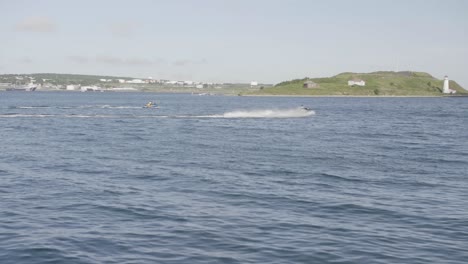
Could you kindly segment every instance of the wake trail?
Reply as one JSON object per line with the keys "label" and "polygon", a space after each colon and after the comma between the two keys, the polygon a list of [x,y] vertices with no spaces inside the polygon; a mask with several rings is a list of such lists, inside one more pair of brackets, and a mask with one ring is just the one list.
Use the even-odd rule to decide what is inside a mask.
{"label": "wake trail", "polygon": [[[274,109],[252,110],[241,110],[224,113],[222,116],[224,118],[296,118],[307,117],[315,114],[315,112],[311,110],[307,110],[300,108],[294,108],[290,109]],[[217,115],[213,117],[218,117]]]}
{"label": "wake trail", "polygon": [[240,110],[228,112],[223,114],[207,115],[131,115],[95,114],[34,114],[12,113],[0,114],[0,118],[4,118],[27,117],[32,118],[37,117],[42,118],[46,117],[61,118],[120,118],[124,119],[133,118],[185,118],[189,119],[198,118],[266,118],[302,118],[315,115],[315,111],[303,109],[304,108],[293,108],[289,109],[272,109],[250,110]]}

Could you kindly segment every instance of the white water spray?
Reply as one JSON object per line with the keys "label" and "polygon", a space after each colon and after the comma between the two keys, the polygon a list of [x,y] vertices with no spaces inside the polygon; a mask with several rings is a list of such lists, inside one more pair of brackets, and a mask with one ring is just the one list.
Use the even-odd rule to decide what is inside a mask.
{"label": "white water spray", "polygon": [[315,112],[311,110],[306,110],[302,108],[294,108],[292,109],[276,109],[254,110],[242,110],[224,113],[223,116],[225,118],[294,118],[305,117],[310,116],[315,114]]}

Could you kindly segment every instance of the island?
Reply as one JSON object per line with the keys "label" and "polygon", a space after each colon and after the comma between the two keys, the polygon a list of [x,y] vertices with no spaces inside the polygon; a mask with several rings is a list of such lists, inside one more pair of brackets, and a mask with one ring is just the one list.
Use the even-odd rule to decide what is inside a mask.
{"label": "island", "polygon": [[444,80],[438,79],[427,73],[422,72],[402,71],[398,72],[390,71],[377,71],[379,72],[363,73],[344,72],[331,77],[321,78],[304,78],[281,82],[272,87],[250,92],[244,95],[284,95],[307,96],[429,96],[468,95],[468,91],[462,88],[459,84],[452,80],[448,81],[450,92],[443,92]]}

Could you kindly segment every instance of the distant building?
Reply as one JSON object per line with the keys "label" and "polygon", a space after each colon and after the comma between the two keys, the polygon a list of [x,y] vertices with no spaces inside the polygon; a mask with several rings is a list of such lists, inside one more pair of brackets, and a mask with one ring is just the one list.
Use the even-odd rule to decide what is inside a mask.
{"label": "distant building", "polygon": [[305,82],[304,81],[303,88],[317,88],[318,86],[319,85],[311,80],[309,80]]}
{"label": "distant building", "polygon": [[365,86],[365,84],[366,84],[364,80],[356,78],[352,78],[354,79],[348,80],[348,86],[355,86],[353,85],[361,86]]}
{"label": "distant building", "polygon": [[100,89],[102,88],[94,85],[92,86],[81,86],[81,92],[97,91],[103,91]]}
{"label": "distant building", "polygon": [[126,81],[126,83],[138,84],[142,84],[145,83],[143,80],[139,79],[132,79],[134,80]]}
{"label": "distant building", "polygon": [[251,87],[255,87],[258,86],[258,82],[256,81],[252,81],[250,84]]}
{"label": "distant building", "polygon": [[67,85],[66,88],[66,90],[70,91],[74,91],[76,89],[75,85]]}

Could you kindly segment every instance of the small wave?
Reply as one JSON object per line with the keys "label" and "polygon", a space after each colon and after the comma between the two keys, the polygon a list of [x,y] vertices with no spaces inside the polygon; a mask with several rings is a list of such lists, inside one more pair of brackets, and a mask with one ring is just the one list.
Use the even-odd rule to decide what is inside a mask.
{"label": "small wave", "polygon": [[[222,117],[227,118],[294,118],[305,117],[310,116],[315,114],[315,112],[311,110],[307,110],[300,108],[295,108],[291,109],[273,109],[257,110],[253,110],[243,111],[245,110],[229,112],[223,114]],[[217,115],[212,117],[218,117]]]}
{"label": "small wave", "polygon": [[0,118],[8,118],[25,117],[52,117],[55,115],[38,114],[2,114],[1,113]]}
{"label": "small wave", "polygon": [[101,108],[106,105],[97,105],[99,106],[95,105],[80,105],[78,106],[69,106],[67,107],[74,108],[84,109],[89,108]]}
{"label": "small wave", "polygon": [[81,105],[77,106],[60,106],[56,108],[61,109],[90,109],[94,108],[105,109],[140,109],[144,107],[140,106],[120,106],[102,105]]}
{"label": "small wave", "polygon": [[144,107],[142,106],[122,106],[102,105],[92,105],[64,106],[51,106],[43,105],[45,106],[38,105],[40,106],[10,106],[7,108],[12,109],[46,109],[50,108],[65,109],[89,109],[93,108],[110,109],[139,109]]}
{"label": "small wave", "polygon": [[99,106],[95,106],[98,108],[115,109],[140,109],[144,107],[140,106],[117,106],[105,105],[101,105]]}
{"label": "small wave", "polygon": [[11,109],[39,109],[52,108],[49,106],[11,106],[7,108]]}
{"label": "small wave", "polygon": [[0,118],[40,118],[48,117],[57,118],[119,118],[123,119],[142,118],[167,118],[170,116],[148,115],[110,115],[88,114],[63,114],[59,115],[47,114],[24,114],[12,113],[8,113],[6,114],[0,114]]}
{"label": "small wave", "polygon": [[72,114],[68,115],[62,115],[58,117],[75,118],[114,118],[119,116],[109,115],[93,115],[75,114]]}
{"label": "small wave", "polygon": [[144,107],[142,106],[117,106],[109,105],[105,104],[107,105],[86,105],[68,106],[62,106],[57,108],[66,109],[90,109],[94,108],[107,109],[139,109]]}
{"label": "small wave", "polygon": [[140,109],[144,107],[140,106],[109,106],[107,107],[103,107],[105,108],[120,109]]}
{"label": "small wave", "polygon": [[114,118],[119,117],[121,116],[109,115],[84,115],[80,114],[60,115],[40,114],[18,114],[14,113],[16,114],[2,114],[1,113],[0,118],[17,118],[28,117],[39,118],[50,117],[79,118]]}

